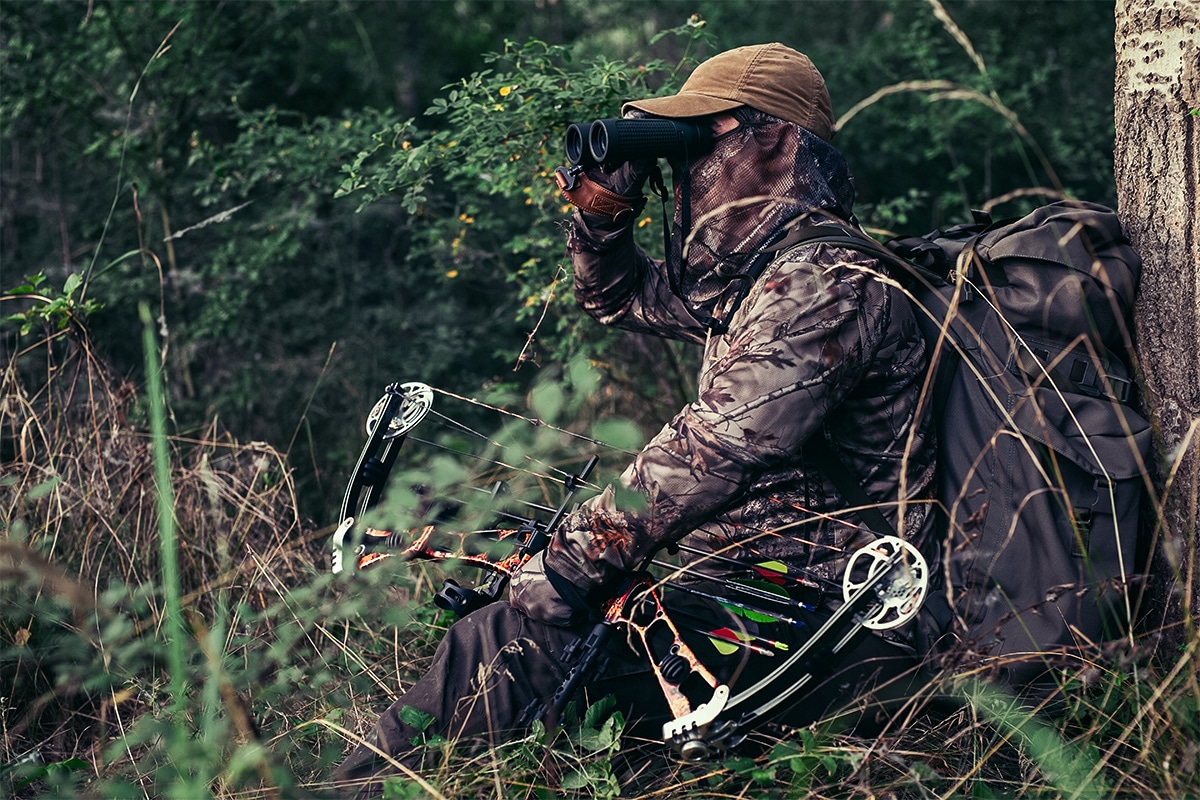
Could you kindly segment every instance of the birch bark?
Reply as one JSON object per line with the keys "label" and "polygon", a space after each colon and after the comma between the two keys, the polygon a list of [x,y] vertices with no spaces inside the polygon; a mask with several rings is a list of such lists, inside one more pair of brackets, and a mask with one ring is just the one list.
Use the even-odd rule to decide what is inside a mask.
{"label": "birch bark", "polygon": [[1178,624],[1180,620],[1196,621],[1200,603],[1197,569],[1197,509],[1200,492],[1200,197],[1200,17],[1200,0],[1116,0],[1115,171],[1119,210],[1129,236],[1144,258],[1140,297],[1135,309],[1136,346],[1144,383],[1144,402],[1157,429],[1158,461],[1155,494],[1162,502],[1162,525],[1155,525],[1149,598],[1150,624],[1168,626],[1167,646],[1179,643],[1186,633]]}

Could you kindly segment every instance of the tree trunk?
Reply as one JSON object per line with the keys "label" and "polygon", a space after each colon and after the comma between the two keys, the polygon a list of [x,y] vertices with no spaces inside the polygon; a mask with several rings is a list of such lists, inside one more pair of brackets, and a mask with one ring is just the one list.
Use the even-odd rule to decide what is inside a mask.
{"label": "tree trunk", "polygon": [[1200,58],[1200,5],[1194,0],[1116,0],[1115,173],[1121,218],[1144,260],[1139,299],[1135,309],[1137,350],[1144,381],[1144,401],[1157,433],[1156,497],[1162,501],[1161,519],[1155,519],[1149,603],[1154,626],[1167,625],[1167,645],[1178,644],[1197,620],[1200,598],[1197,570],[1197,500],[1200,488],[1200,188],[1200,115]]}

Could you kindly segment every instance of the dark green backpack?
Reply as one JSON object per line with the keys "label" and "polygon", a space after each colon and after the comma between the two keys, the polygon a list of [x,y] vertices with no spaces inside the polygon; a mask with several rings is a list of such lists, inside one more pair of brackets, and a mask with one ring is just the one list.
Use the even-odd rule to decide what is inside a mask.
{"label": "dark green backpack", "polygon": [[1036,683],[1051,666],[1071,664],[1087,647],[1119,636],[1129,614],[1139,514],[1151,441],[1150,425],[1131,405],[1137,398],[1130,371],[1132,310],[1142,264],[1112,210],[1095,204],[1060,201],[1021,218],[994,223],[979,214],[975,222],[924,236],[891,240],[885,250],[853,230],[822,225],[806,229],[803,239],[827,241],[880,255],[911,294],[930,356],[932,397],[939,441],[937,499],[943,510],[942,589],[927,601],[925,627],[931,650],[945,652],[961,666],[986,667],[994,677],[1020,688]]}

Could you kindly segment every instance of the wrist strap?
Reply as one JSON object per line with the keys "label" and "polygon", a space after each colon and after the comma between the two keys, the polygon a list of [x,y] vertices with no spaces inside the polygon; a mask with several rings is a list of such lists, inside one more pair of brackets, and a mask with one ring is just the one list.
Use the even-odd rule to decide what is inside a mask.
{"label": "wrist strap", "polygon": [[645,206],[647,200],[643,197],[632,198],[620,195],[589,179],[580,167],[569,169],[560,167],[554,172],[555,180],[565,198],[573,205],[582,211],[617,220],[628,212],[639,213]]}

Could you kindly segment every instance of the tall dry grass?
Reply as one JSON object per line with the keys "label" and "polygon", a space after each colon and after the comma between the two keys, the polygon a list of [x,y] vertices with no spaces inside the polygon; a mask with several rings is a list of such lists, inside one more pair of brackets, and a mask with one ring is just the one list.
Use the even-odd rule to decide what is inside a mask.
{"label": "tall dry grass", "polygon": [[[112,376],[77,327],[70,336],[58,336],[10,356],[3,368],[0,430],[5,452],[0,469],[0,510],[5,536],[0,545],[0,577],[4,600],[0,636],[4,649],[1,763],[9,766],[3,779],[19,794],[105,779],[125,760],[135,770],[124,778],[153,798],[155,779],[141,772],[136,755],[154,748],[143,741],[120,758],[113,755],[141,717],[158,715],[177,698],[166,697],[163,566],[159,538],[159,496],[145,400],[131,382]],[[240,444],[213,424],[206,429],[167,437],[175,525],[178,531],[178,594],[188,617],[187,661],[197,688],[215,686],[217,699],[206,712],[227,715],[221,727],[243,742],[262,742],[245,677],[230,678],[248,660],[247,647],[268,646],[281,617],[280,602],[292,589],[309,585],[323,560],[322,532],[299,518],[289,467],[280,453],[265,443]],[[255,665],[257,678],[278,672],[279,662]],[[30,773],[40,779],[21,786]]]}

